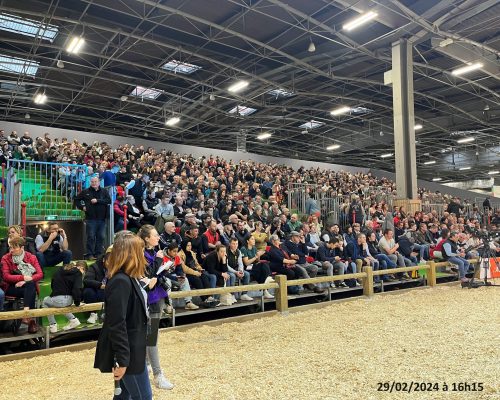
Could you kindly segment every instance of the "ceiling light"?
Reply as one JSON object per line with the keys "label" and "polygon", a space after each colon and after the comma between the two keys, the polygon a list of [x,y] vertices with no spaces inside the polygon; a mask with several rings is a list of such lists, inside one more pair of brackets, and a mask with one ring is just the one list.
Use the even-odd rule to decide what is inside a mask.
{"label": "ceiling light", "polygon": [[326,147],[326,150],[335,150],[340,148],[341,146],[338,144],[332,144],[334,145],[330,145]]}
{"label": "ceiling light", "polygon": [[432,181],[440,181],[443,179],[439,177],[435,177],[437,178],[433,178]]}
{"label": "ceiling light", "polygon": [[175,116],[168,119],[165,124],[168,126],[173,126],[180,122],[180,118],[176,116]]}
{"label": "ceiling light", "polygon": [[68,53],[74,54],[78,54],[82,48],[85,43],[85,39],[80,36],[76,37],[73,37],[70,41],[66,49]]}
{"label": "ceiling light", "polygon": [[458,139],[457,142],[458,143],[460,144],[467,143],[475,141],[475,138],[473,137],[466,137],[464,138]]}
{"label": "ceiling light", "polygon": [[235,93],[240,91],[245,88],[249,85],[249,82],[244,80],[242,80],[235,83],[228,88],[228,91],[231,92]]}
{"label": "ceiling light", "polygon": [[312,37],[310,40],[310,43],[308,47],[308,52],[312,52],[311,53],[316,51],[316,49],[315,45],[312,40]]}
{"label": "ceiling light", "polygon": [[469,170],[472,168],[469,166],[467,167],[463,167],[459,168],[460,171]]}
{"label": "ceiling light", "polygon": [[423,125],[419,124],[417,124],[414,126],[414,130],[418,130],[423,129]]}
{"label": "ceiling light", "polygon": [[435,160],[432,160],[424,162],[424,165],[431,165],[436,163],[436,162]]}
{"label": "ceiling light", "polygon": [[363,14],[347,23],[343,25],[343,29],[347,31],[350,31],[369,21],[373,19],[378,15],[376,12],[370,11],[364,14]]}
{"label": "ceiling light", "polygon": [[393,153],[385,153],[387,154],[383,154],[379,157],[384,158],[388,158],[393,156]]}
{"label": "ceiling light", "polygon": [[494,171],[490,171],[489,170],[488,175],[495,175],[500,173],[500,171],[496,170],[492,170]]}
{"label": "ceiling light", "polygon": [[30,114],[28,113],[25,114],[25,119],[30,119]]}
{"label": "ceiling light", "polygon": [[63,69],[65,66],[63,61],[62,60],[58,60],[56,65],[57,65],[58,68]]}
{"label": "ceiling light", "polygon": [[351,110],[350,107],[346,106],[344,106],[337,109],[331,111],[330,114],[334,116],[336,116],[347,113],[348,112]]}
{"label": "ceiling light", "polygon": [[483,67],[483,64],[481,63],[473,63],[475,64],[470,64],[466,66],[458,68],[452,71],[452,75],[458,76],[475,70],[479,69]]}
{"label": "ceiling light", "polygon": [[127,101],[128,99],[129,98],[125,95],[124,95],[120,97],[120,100],[123,101]]}
{"label": "ceiling light", "polygon": [[257,139],[262,140],[264,140],[269,138],[273,135],[271,133],[267,132],[263,133],[262,133],[257,136]]}
{"label": "ceiling light", "polygon": [[210,94],[209,100],[212,101],[216,100],[215,99],[215,95],[214,94]]}
{"label": "ceiling light", "polygon": [[47,100],[47,95],[46,97],[45,93],[38,93],[34,98],[34,103],[37,104],[45,104]]}

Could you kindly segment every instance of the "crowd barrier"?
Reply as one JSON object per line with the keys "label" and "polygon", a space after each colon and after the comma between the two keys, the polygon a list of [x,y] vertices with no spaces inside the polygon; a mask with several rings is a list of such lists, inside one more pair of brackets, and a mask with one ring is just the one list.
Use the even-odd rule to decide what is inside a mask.
{"label": "crowd barrier", "polygon": [[[172,292],[169,296],[173,299],[182,299],[189,296],[208,296],[247,291],[262,291],[266,289],[275,289],[275,297],[276,309],[280,314],[287,314],[289,309],[289,300],[298,297],[289,296],[287,288],[293,286],[312,284],[328,283],[348,279],[361,279],[363,295],[367,297],[373,296],[375,292],[375,287],[381,285],[383,290],[383,284],[374,283],[374,277],[387,274],[425,270],[424,285],[434,288],[437,284],[437,268],[450,267],[451,263],[443,262],[428,261],[426,265],[421,265],[374,271],[371,266],[365,266],[362,272],[351,274],[318,277],[305,279],[290,280],[284,275],[277,275],[274,282],[266,283],[214,288]],[[50,315],[60,315],[68,313],[97,312],[102,309],[104,303],[94,303],[60,308],[44,308],[28,310],[6,311],[0,313],[0,320],[7,320],[27,318],[38,318]],[[48,328],[42,328],[38,337],[45,337],[45,347],[50,348],[50,336]],[[472,259],[470,264],[477,264],[479,259]],[[265,302],[261,294],[261,305]],[[25,339],[21,335],[18,340]],[[328,286],[328,294],[330,295],[330,290]],[[67,331],[71,333],[76,331]]]}

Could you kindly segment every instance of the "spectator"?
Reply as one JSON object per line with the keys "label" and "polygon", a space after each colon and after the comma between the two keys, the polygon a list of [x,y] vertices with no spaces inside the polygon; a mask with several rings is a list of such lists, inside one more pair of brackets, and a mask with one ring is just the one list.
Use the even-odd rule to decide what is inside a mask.
{"label": "spectator", "polygon": [[246,245],[248,238],[252,235],[249,231],[245,226],[244,221],[238,221],[237,224],[237,228],[235,232],[235,237],[237,238],[239,245],[239,247],[242,247]]}
{"label": "spectator", "polygon": [[[83,299],[85,303],[90,304],[104,301],[106,284],[108,280],[108,271],[106,267],[106,262],[109,257],[112,247],[110,246],[107,251],[106,254],[98,258],[95,263],[88,268],[83,279]],[[86,323],[93,324],[97,323],[98,315],[96,312],[91,312],[89,317]]]}
{"label": "spectator", "polygon": [[443,244],[443,248],[442,255],[444,260],[449,262],[458,266],[459,275],[460,281],[464,283],[470,281],[466,276],[469,270],[470,266],[469,262],[465,258],[465,253],[463,249],[459,249],[457,245],[458,239],[458,232],[454,231],[451,231],[447,240]]}
{"label": "spectator", "polygon": [[60,228],[57,222],[49,222],[46,229],[36,236],[35,241],[37,251],[36,256],[42,268],[54,266],[61,262],[65,265],[70,263],[72,258],[72,252],[68,248],[68,240],[64,229]]}
{"label": "spectator", "polygon": [[220,235],[217,230],[217,224],[215,220],[211,220],[208,226],[208,229],[204,232],[202,236],[204,252],[207,253],[211,251],[215,250],[217,245],[221,244]]}
{"label": "spectator", "polygon": [[[317,275],[318,267],[315,265],[307,262],[306,258],[308,254],[308,251],[304,236],[296,231],[292,231],[290,239],[285,241],[283,249],[287,251],[291,258],[297,261],[294,266],[296,270],[298,270],[300,274],[303,278],[308,279]],[[308,289],[317,293],[322,293],[325,291],[313,284],[305,285]]]}
{"label": "spectator", "polygon": [[[198,289],[202,289],[215,288],[216,284],[215,275],[209,275],[202,267],[197,260],[196,255],[192,250],[192,245],[190,239],[181,243],[181,250],[178,254],[183,264],[182,265],[183,270],[189,282],[191,288]],[[201,296],[202,301],[209,303],[215,301],[212,296]]]}
{"label": "spectator", "polygon": [[172,222],[166,222],[164,226],[164,232],[160,235],[159,244],[159,248],[164,251],[170,244],[175,242],[179,249],[183,241],[180,235],[176,233],[175,229],[175,224]]}
{"label": "spectator", "polygon": [[[258,252],[259,251],[265,251],[268,243],[270,227],[266,228],[264,232],[262,221],[256,221],[254,226],[255,228],[251,235],[255,240],[255,246]],[[247,242],[248,244],[248,239]]]}
{"label": "spectator", "polygon": [[[24,310],[34,309],[35,305],[36,295],[39,290],[38,283],[43,277],[43,273],[37,260],[36,256],[24,250],[25,240],[21,237],[14,237],[9,242],[9,246],[10,252],[4,255],[1,260],[3,281],[2,286],[5,295],[23,299],[23,306]],[[23,318],[22,323],[28,324],[28,333],[35,333],[39,330],[35,319],[31,318]]]}
{"label": "spectator", "polygon": [[295,231],[299,231],[302,225],[303,224],[299,221],[298,216],[297,214],[292,214],[289,221],[285,224],[288,226],[290,232]]}
{"label": "spectator", "polygon": [[[341,252],[335,250],[340,249],[341,245],[337,237],[330,239],[327,243],[321,242],[319,243],[317,253],[317,260],[321,263],[323,270],[325,270],[328,276],[339,275],[343,275],[347,267],[345,263],[341,259]],[[335,281],[330,284],[331,288],[338,287],[348,287],[343,281]]]}
{"label": "spectator", "polygon": [[[59,308],[67,307],[73,304],[79,307],[82,296],[82,291],[83,285],[82,278],[88,265],[83,261],[78,261],[80,262],[67,264],[57,269],[52,277],[51,284],[52,291],[50,296],[45,297],[43,301],[43,307],[48,308],[52,307]],[[69,323],[62,328],[65,331],[76,328],[82,323],[71,313],[66,313],[65,316]],[[48,317],[50,334],[58,332],[58,326],[54,316],[50,314]]]}
{"label": "spectator", "polygon": [[[395,241],[393,237],[394,234],[392,230],[386,229],[384,232],[384,236],[379,240],[378,246],[382,254],[385,254],[391,261],[395,263],[400,267],[404,267],[406,266],[404,257],[398,252],[399,245]],[[410,278],[407,273],[401,273],[397,275],[402,278],[401,279],[405,280],[409,280]]]}
{"label": "spectator", "polygon": [[139,179],[136,179],[131,181],[126,185],[125,189],[126,191],[126,195],[130,195],[135,199],[134,204],[142,204],[142,200],[146,197],[146,193],[150,180],[149,175],[145,174]]}
{"label": "spectator", "polygon": [[[256,247],[255,237],[251,236],[248,240],[246,246],[241,249],[242,260],[244,265],[245,270],[250,272],[251,277],[259,283],[269,283],[274,281],[271,276],[271,272],[268,261],[261,258],[265,255],[265,250],[258,250]],[[264,298],[269,299],[275,298],[270,294],[267,288],[264,292]]]}
{"label": "spectator", "polygon": [[[19,225],[12,225],[7,228],[7,238],[0,239],[0,258],[9,252],[9,248],[8,241],[15,237],[22,237],[22,227]],[[26,251],[32,254],[36,254],[36,248],[34,240],[31,238],[27,237],[24,238],[26,243],[25,246]]]}
{"label": "spectator", "polygon": [[99,177],[92,177],[90,183],[90,188],[83,190],[80,194],[75,197],[75,202],[79,203],[81,208],[85,211],[86,241],[86,259],[95,260],[99,256],[104,254],[104,245],[106,221],[109,211],[109,206],[111,203],[111,199],[107,190],[102,188],[101,189]]}

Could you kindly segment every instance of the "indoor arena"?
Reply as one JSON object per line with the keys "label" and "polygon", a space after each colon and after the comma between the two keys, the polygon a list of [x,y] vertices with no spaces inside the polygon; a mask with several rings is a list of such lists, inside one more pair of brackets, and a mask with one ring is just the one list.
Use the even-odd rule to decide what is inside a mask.
{"label": "indoor arena", "polygon": [[500,399],[500,290],[500,0],[0,0],[0,368],[3,372],[0,399],[47,400],[257,400]]}

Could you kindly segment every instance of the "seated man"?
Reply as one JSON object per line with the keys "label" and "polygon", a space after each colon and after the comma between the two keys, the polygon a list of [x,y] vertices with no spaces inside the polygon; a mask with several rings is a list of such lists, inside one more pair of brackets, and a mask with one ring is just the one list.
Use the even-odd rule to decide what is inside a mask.
{"label": "seated man", "polygon": [[[323,270],[326,270],[328,276],[339,275],[344,275],[347,266],[341,259],[342,250],[341,252],[340,248],[341,246],[338,238],[331,238],[327,243],[321,242],[319,243],[316,258],[317,256],[317,261],[321,262]],[[343,281],[335,281],[330,284],[331,287],[348,287]]]}
{"label": "seated man", "polygon": [[174,222],[166,222],[164,226],[164,232],[160,236],[159,242],[159,246],[161,250],[165,250],[171,243],[176,242],[180,250],[182,239],[180,235],[175,232],[175,226]]}
{"label": "seated man", "polygon": [[220,235],[217,228],[217,222],[214,220],[210,220],[208,227],[204,233],[203,232],[202,237],[204,252],[207,254],[215,249],[218,244],[221,244]]}
{"label": "seated man", "polygon": [[220,244],[216,246],[215,250],[209,253],[206,257],[203,262],[203,267],[208,273],[216,276],[216,285],[219,287],[230,286],[230,276],[228,272],[227,259],[227,250],[225,246]]}
{"label": "seated man", "polygon": [[[385,254],[390,260],[398,265],[398,267],[406,267],[405,258],[398,252],[399,246],[395,241],[393,236],[394,232],[390,229],[385,229],[383,236],[379,241],[378,246],[382,254]],[[403,280],[407,280],[411,279],[407,273],[401,273],[397,276]]]}
{"label": "seated man", "polygon": [[451,231],[447,240],[443,244],[443,248],[442,255],[444,260],[449,262],[458,266],[459,277],[462,283],[468,282],[469,279],[466,276],[467,271],[468,273],[470,267],[470,263],[465,259],[465,253],[463,249],[459,249],[457,245],[458,239],[458,232],[454,231]]}
{"label": "seated man", "polygon": [[42,268],[54,266],[62,262],[65,265],[70,263],[72,258],[72,253],[68,248],[68,243],[67,236],[64,230],[59,227],[57,222],[49,222],[47,228],[34,238],[37,251],[36,256]]}
{"label": "seated man", "polygon": [[[318,268],[316,265],[308,263],[306,260],[308,253],[307,245],[305,243],[305,239],[303,235],[296,231],[292,231],[290,239],[285,241],[284,246],[284,250],[288,252],[291,258],[297,260],[297,262],[294,267],[299,270],[303,278],[307,279],[311,277],[315,277],[317,274]],[[316,285],[310,284],[307,285],[308,289],[313,291],[317,293],[321,293],[324,291]]]}
{"label": "seated man", "polygon": [[[246,271],[243,263],[242,254],[238,248],[238,240],[234,238],[230,240],[230,244],[227,253],[227,258],[228,272],[230,276],[230,282],[229,286],[235,286],[236,279],[240,279],[243,285],[248,285],[250,281],[250,272]],[[253,301],[253,298],[248,295],[246,291],[241,292],[240,300],[247,301]]]}

